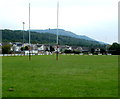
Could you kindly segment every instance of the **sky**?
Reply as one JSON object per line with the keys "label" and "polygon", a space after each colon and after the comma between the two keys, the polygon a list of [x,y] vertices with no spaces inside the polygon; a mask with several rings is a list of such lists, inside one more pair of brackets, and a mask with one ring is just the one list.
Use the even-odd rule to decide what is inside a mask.
{"label": "sky", "polygon": [[[99,41],[105,42],[111,44],[114,42],[118,42],[118,1],[120,0],[59,0],[59,29],[65,29],[66,31],[70,31],[76,34],[81,35],[85,35]],[[23,29],[23,25],[22,22],[25,22],[25,30],[29,30],[29,3],[30,1],[31,9],[31,22],[30,20],[31,26],[30,24],[31,29],[49,29],[49,28],[53,29],[57,28],[57,0],[0,0],[0,13],[1,11],[0,18],[0,29],[4,29],[21,30]]]}

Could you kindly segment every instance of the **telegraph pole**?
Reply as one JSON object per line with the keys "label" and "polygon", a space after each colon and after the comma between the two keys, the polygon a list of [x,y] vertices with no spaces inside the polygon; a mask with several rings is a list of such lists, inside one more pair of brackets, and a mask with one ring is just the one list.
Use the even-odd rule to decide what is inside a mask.
{"label": "telegraph pole", "polygon": [[24,43],[24,26],[25,22],[23,22],[23,45]]}
{"label": "telegraph pole", "polygon": [[23,50],[25,56],[24,47],[24,26],[25,22],[21,22],[23,23]]}

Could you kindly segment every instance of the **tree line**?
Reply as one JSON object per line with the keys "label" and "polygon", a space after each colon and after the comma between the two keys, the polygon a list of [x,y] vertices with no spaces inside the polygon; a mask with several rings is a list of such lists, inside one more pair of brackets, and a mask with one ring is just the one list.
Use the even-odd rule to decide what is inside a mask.
{"label": "tree line", "polygon": [[[103,44],[100,44],[100,43],[96,41],[92,41],[83,39],[79,39],[71,37],[65,36],[59,36],[59,45],[63,45],[76,46],[87,47],[92,48],[96,48],[98,47],[103,48],[107,45]],[[31,32],[31,43],[37,44],[35,43],[46,44],[56,44],[56,35],[47,33],[41,33]],[[3,42],[23,42],[23,31],[19,30],[2,30],[2,38]],[[28,41],[28,31],[24,31],[24,42],[27,43]]]}

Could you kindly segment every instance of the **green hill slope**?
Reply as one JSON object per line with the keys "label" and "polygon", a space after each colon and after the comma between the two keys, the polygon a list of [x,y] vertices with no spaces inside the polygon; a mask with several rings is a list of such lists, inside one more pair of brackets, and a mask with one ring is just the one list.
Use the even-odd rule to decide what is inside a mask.
{"label": "green hill slope", "polygon": [[[59,36],[59,44],[62,45],[68,45],[77,46],[92,47],[101,47],[105,46],[105,45],[98,43],[100,42],[93,41],[82,39],[75,38],[66,36]],[[41,33],[31,32],[31,43],[35,43],[46,44],[56,44],[56,35],[54,34],[45,33]],[[23,31],[19,30],[2,30],[2,38],[3,42],[22,42],[23,40]],[[27,42],[28,42],[28,36],[29,38],[28,34],[28,31],[24,31],[24,41]]]}

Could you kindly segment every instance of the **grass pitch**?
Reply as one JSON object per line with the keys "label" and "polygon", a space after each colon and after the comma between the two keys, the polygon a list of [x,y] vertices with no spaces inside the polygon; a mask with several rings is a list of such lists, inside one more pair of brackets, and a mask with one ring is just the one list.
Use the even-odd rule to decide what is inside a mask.
{"label": "grass pitch", "polygon": [[[118,56],[94,56],[66,55],[60,55],[58,61],[55,60],[55,55],[48,56],[46,55],[44,56],[32,56],[32,60],[30,61],[28,60],[28,56],[23,56],[3,57],[3,87],[3,97],[117,97],[118,95]],[[12,88],[13,90],[11,91],[8,89]]]}

